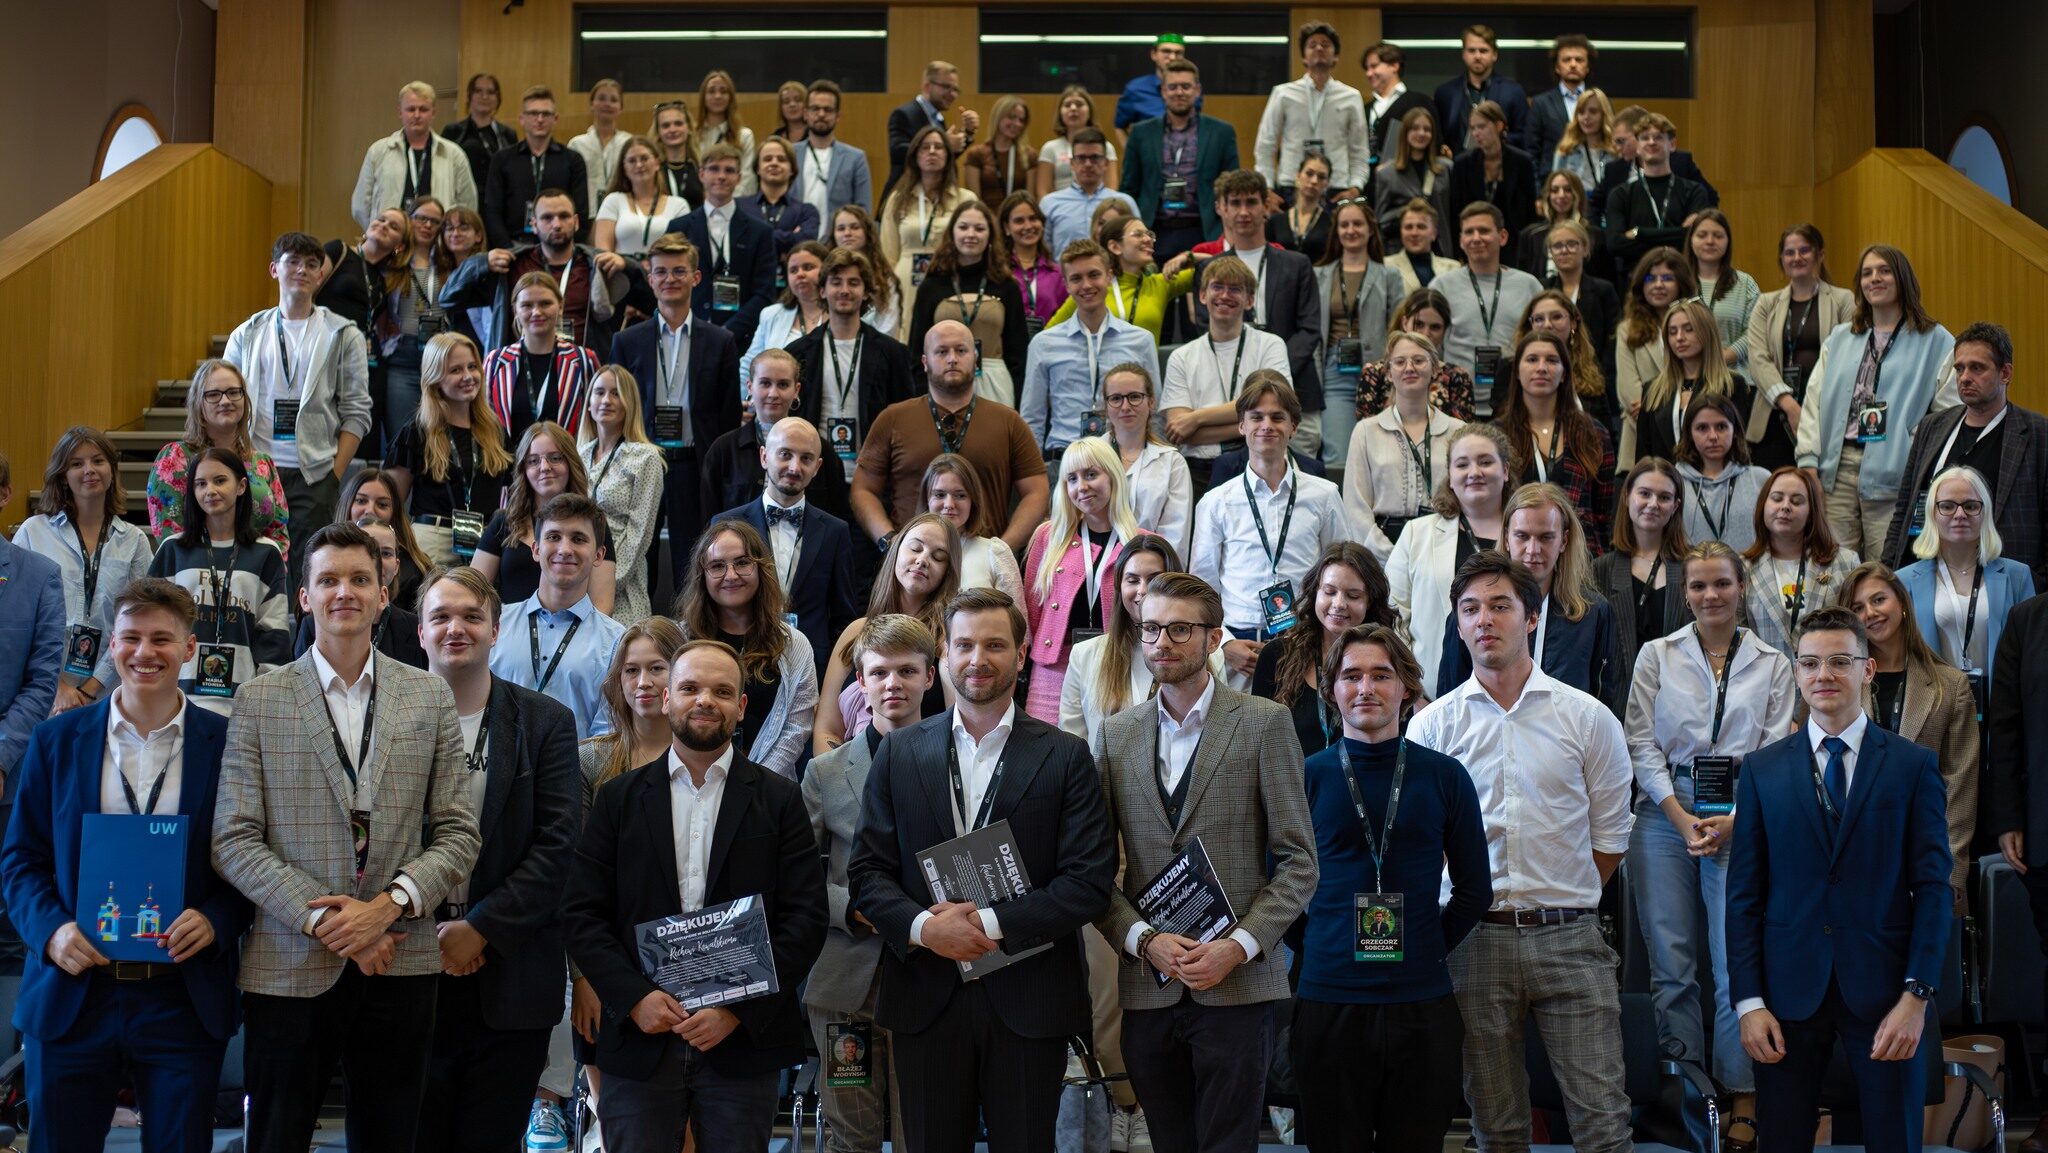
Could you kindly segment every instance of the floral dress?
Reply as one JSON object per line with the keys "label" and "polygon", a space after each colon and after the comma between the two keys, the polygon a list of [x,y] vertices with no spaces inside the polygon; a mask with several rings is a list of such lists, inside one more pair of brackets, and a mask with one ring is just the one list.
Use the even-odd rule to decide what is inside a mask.
{"label": "floral dress", "polygon": [[[146,489],[151,538],[157,542],[176,537],[184,531],[187,475],[190,445],[182,441],[174,441],[164,446],[154,461]],[[270,455],[255,450],[245,462],[249,475],[253,525],[259,537],[272,541],[288,559],[290,543],[288,533],[289,510],[282,480]]]}

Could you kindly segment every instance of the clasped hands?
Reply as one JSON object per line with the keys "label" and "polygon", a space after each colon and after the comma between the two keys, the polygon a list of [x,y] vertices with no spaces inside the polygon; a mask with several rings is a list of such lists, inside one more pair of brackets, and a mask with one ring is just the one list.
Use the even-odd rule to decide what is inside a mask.
{"label": "clasped hands", "polygon": [[1161,973],[1180,980],[1191,990],[1202,991],[1219,985],[1234,969],[1249,959],[1244,947],[1232,937],[1225,936],[1202,944],[1179,934],[1156,932],[1145,945],[1145,958]]}

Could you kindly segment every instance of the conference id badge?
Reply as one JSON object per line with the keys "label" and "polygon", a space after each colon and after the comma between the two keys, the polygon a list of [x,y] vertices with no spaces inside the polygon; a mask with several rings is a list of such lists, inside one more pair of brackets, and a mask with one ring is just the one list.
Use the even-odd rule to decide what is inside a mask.
{"label": "conference id badge", "polygon": [[1291,582],[1283,580],[1262,590],[1259,595],[1267,633],[1273,636],[1292,627],[1296,621],[1295,602],[1295,592]]}
{"label": "conference id badge", "polygon": [[919,287],[924,282],[935,254],[930,250],[916,250],[911,253],[911,282],[913,288]]}
{"label": "conference id badge", "polygon": [[1304,140],[1304,155],[1327,156],[1325,142],[1320,138]]}
{"label": "conference id badge", "polygon": [[296,441],[296,426],[300,405],[296,398],[277,398],[273,405],[273,439],[281,441]]}
{"label": "conference id badge", "polygon": [[1174,177],[1165,179],[1162,192],[1162,201],[1165,208],[1173,210],[1183,210],[1189,207],[1188,196],[1188,183],[1184,178]]}
{"label": "conference id badge", "polygon": [[832,1022],[826,1026],[825,1082],[828,1087],[865,1087],[872,1084],[872,1066],[868,1056],[872,1051],[872,1025],[866,1022],[853,1021],[844,1023]]}
{"label": "conference id badge", "polygon": [[831,449],[842,461],[851,462],[857,458],[857,419],[852,417],[833,417],[826,420],[826,433]]}
{"label": "conference id badge", "polygon": [[1502,356],[1501,348],[1491,345],[1474,348],[1474,370],[1475,384],[1483,390],[1490,389],[1496,378]]}
{"label": "conference id badge", "polygon": [[534,235],[535,231],[533,221],[534,200],[526,199],[521,217],[523,224],[523,235]]}
{"label": "conference id badge", "polygon": [[234,679],[235,653],[234,646],[225,644],[201,644],[197,646],[194,695],[215,698],[232,698],[236,687]]}
{"label": "conference id badge", "polygon": [[370,813],[365,811],[356,811],[350,813],[350,827],[354,858],[355,880],[359,886],[366,871],[370,843]]}
{"label": "conference id badge", "polygon": [[728,274],[714,276],[712,283],[712,303],[715,311],[736,311],[740,306],[742,297],[740,282],[737,277]]}
{"label": "conference id badge", "polygon": [[664,449],[679,449],[685,447],[683,433],[683,408],[678,405],[655,405],[652,423],[652,438],[656,445]]}
{"label": "conference id badge", "polygon": [[1399,962],[1404,960],[1405,911],[1403,893],[1359,893],[1354,895],[1354,960],[1358,962]]}
{"label": "conference id badge", "polygon": [[1926,518],[1927,500],[1927,493],[1923,491],[1916,500],[1910,515],[1906,529],[1906,534],[1909,539],[1917,538],[1924,530]]}
{"label": "conference id badge", "polygon": [[451,530],[453,550],[458,557],[465,560],[472,559],[478,548],[485,521],[481,513],[465,510],[456,510],[451,515],[452,526]]}
{"label": "conference id badge", "polygon": [[559,338],[574,343],[576,339],[573,320],[565,313],[558,318],[556,331]]}
{"label": "conference id badge", "polygon": [[1339,341],[1335,353],[1337,366],[1341,375],[1356,376],[1361,374],[1363,359],[1361,342],[1355,338],[1347,338]]}
{"label": "conference id badge", "polygon": [[1866,444],[1880,442],[1886,439],[1888,420],[1888,402],[1874,399],[1856,413],[1854,426],[1858,444]]}
{"label": "conference id badge", "polygon": [[450,327],[446,312],[438,308],[432,308],[420,312],[417,321],[417,337],[422,341],[430,340],[433,336],[449,331]]}
{"label": "conference id badge", "polygon": [[1105,436],[1107,429],[1106,414],[1101,409],[1092,409],[1084,413],[1082,432],[1083,437],[1096,437]]}
{"label": "conference id badge", "polygon": [[797,613],[793,612],[785,612],[783,615],[784,622],[790,629],[794,630],[800,627],[799,617]]}
{"label": "conference id badge", "polygon": [[104,636],[102,630],[85,624],[69,626],[62,670],[65,674],[89,678],[93,675],[102,649]]}
{"label": "conference id badge", "polygon": [[1963,670],[1969,683],[1974,702],[1975,718],[1978,724],[1983,724],[1986,695],[1985,675],[1983,670],[1974,668]]}
{"label": "conference id badge", "polygon": [[1737,763],[1733,756],[1699,756],[1693,761],[1693,775],[1695,788],[1694,813],[1700,816],[1724,816],[1734,812],[1737,777]]}
{"label": "conference id badge", "polygon": [[1027,313],[1024,320],[1028,336],[1034,336],[1044,330],[1046,321],[1041,317]]}
{"label": "conference id badge", "polygon": [[1069,650],[1084,642],[1102,636],[1104,630],[1097,628],[1090,628],[1074,627],[1069,629]]}

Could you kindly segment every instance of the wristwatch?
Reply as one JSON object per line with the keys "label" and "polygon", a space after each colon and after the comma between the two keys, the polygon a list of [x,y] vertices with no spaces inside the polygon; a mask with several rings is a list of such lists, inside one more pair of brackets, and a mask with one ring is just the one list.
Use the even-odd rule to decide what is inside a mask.
{"label": "wristwatch", "polygon": [[881,553],[886,554],[895,534],[893,532],[884,534],[875,541],[878,549]]}
{"label": "wristwatch", "polygon": [[1936,988],[1920,981],[1908,978],[1903,985],[1906,992],[1923,1001],[1931,1001],[1936,995]]}
{"label": "wristwatch", "polygon": [[411,898],[407,889],[402,885],[395,882],[386,887],[385,893],[398,908],[402,918],[411,915]]}

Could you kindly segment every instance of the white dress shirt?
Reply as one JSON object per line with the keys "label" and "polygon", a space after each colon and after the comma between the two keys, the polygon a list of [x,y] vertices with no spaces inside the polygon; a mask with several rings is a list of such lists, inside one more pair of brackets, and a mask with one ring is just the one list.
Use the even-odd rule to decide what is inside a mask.
{"label": "white dress shirt", "polygon": [[[1166,793],[1172,793],[1191,769],[1201,739],[1206,718],[1212,706],[1217,684],[1216,676],[1210,674],[1202,694],[1181,720],[1175,720],[1162,697],[1156,697],[1157,738],[1153,770]],[[1127,953],[1138,957],[1138,939],[1153,926],[1141,918],[1128,931],[1122,946]],[[1249,960],[1257,956],[1260,949],[1258,940],[1241,927],[1229,933],[1229,938],[1239,943]]]}
{"label": "white dress shirt", "polygon": [[[1317,558],[1328,545],[1354,537],[1336,484],[1301,472],[1290,464],[1288,474],[1275,489],[1249,467],[1241,476],[1211,489],[1196,506],[1191,572],[1221,592],[1225,621],[1228,628],[1258,630],[1265,624],[1260,592],[1284,579],[1294,586],[1297,613],[1311,611],[1304,583]],[[1291,488],[1298,493],[1284,540],[1280,536]],[[1265,538],[1280,554],[1276,565],[1261,542],[1259,520],[1263,521]],[[1247,496],[1247,484],[1259,510],[1257,520]]]}
{"label": "white dress shirt", "polygon": [[[768,524],[767,535],[781,585],[785,592],[789,591],[800,556],[801,537],[796,527],[786,521]],[[762,499],[765,524],[768,508],[782,508],[765,488]],[[800,496],[788,511],[803,512],[807,506],[805,499]]]}
{"label": "white dress shirt", "polygon": [[[372,651],[356,681],[351,685],[336,671],[316,644],[311,649],[326,708],[357,771],[354,798],[355,812],[375,812],[375,779],[367,772],[376,748],[373,733],[367,745],[364,740],[364,724],[369,721],[368,708],[374,692],[376,653]],[[409,899],[408,915],[418,915],[422,908],[422,894],[410,877],[400,872],[393,881],[404,889]],[[328,907],[311,911],[305,930],[310,934]]]}
{"label": "white dress shirt", "polygon": [[[1179,408],[1194,409],[1234,403],[1246,379],[1257,369],[1272,369],[1292,378],[1286,343],[1279,337],[1246,324],[1242,327],[1240,340],[1213,341],[1207,334],[1182,344],[1168,356],[1158,408],[1164,413]],[[1221,453],[1220,444],[1190,444],[1181,449],[1187,457],[1213,459]],[[1241,365],[1238,355],[1240,341],[1245,342]]]}
{"label": "white dress shirt", "polygon": [[[99,812],[107,814],[128,814],[132,813],[122,782],[125,777],[137,803],[147,813],[176,814],[181,796],[184,706],[187,702],[180,692],[178,710],[167,724],[145,733],[126,715],[118,688],[110,705],[102,767]],[[162,789],[152,807],[150,797],[161,775]]]}
{"label": "white dress shirt", "polygon": [[1460,761],[1474,782],[1486,830],[1496,910],[1591,909],[1599,905],[1602,887],[1594,853],[1622,855],[1628,848],[1632,822],[1629,804],[1633,776],[1622,725],[1602,702],[1533,668],[1519,699],[1503,710],[1474,676],[1418,713],[1410,724],[1408,739]]}
{"label": "white dress shirt", "polygon": [[[692,335],[690,319],[686,317],[681,327],[671,328],[665,317],[657,314],[658,356],[658,378],[654,390],[657,404],[678,406],[681,410],[681,433],[684,446],[695,445],[690,395],[689,362]],[[647,413],[644,418],[651,433],[654,413]]]}
{"label": "white dress shirt", "polygon": [[1798,696],[1790,662],[1783,654],[1760,640],[1752,630],[1742,629],[1731,666],[1719,741],[1712,740],[1714,708],[1719,682],[1692,627],[1644,643],[1638,655],[1625,715],[1629,749],[1646,805],[1654,809],[1674,794],[1673,766],[1690,766],[1699,756],[1722,755],[1741,759],[1748,753],[1789,733]]}
{"label": "white dress shirt", "polygon": [[734,746],[728,741],[723,752],[706,772],[703,785],[699,787],[673,747],[668,758],[672,810],[671,819],[676,871],[684,913],[694,912],[703,908],[712,839],[726,782],[735,754]]}
{"label": "white dress shirt", "polygon": [[[1414,518],[1431,514],[1431,500],[1436,484],[1448,475],[1448,459],[1451,435],[1462,423],[1439,410],[1430,407],[1422,445],[1409,441],[1398,411],[1391,404],[1374,417],[1355,423],[1347,451],[1343,490],[1345,512],[1353,527],[1363,533],[1361,540],[1384,565],[1395,547],[1378,524],[1379,517]],[[1418,466],[1418,457],[1427,468]]]}
{"label": "white dress shirt", "polygon": [[[965,727],[956,708],[951,713],[951,736],[960,771],[966,814],[954,813],[955,832],[964,835],[980,809],[983,798],[999,766],[1016,721],[1017,709],[1013,700],[996,726],[978,741]],[[1001,927],[993,909],[977,909],[984,934],[994,941],[1002,939]],[[933,914],[927,909],[916,916],[911,924],[910,939],[913,944],[923,946],[922,930]],[[947,794],[950,801],[952,795],[949,784]]]}
{"label": "white dress shirt", "polygon": [[[836,146],[830,143],[821,150],[816,148],[807,138],[803,146],[810,150],[809,162],[802,166],[803,173],[802,186],[799,198],[802,202],[817,208],[822,218],[830,199],[830,185],[831,167]],[[821,219],[821,226],[829,233],[832,222]]]}
{"label": "white dress shirt", "polygon": [[1191,475],[1185,459],[1173,445],[1161,442],[1149,442],[1141,449],[1138,459],[1125,469],[1126,489],[1136,523],[1167,540],[1182,558],[1189,555],[1194,503]]}
{"label": "white dress shirt", "polygon": [[714,206],[706,205],[707,233],[714,250],[705,260],[706,271],[721,270],[730,267],[730,230],[732,216],[736,209],[735,203],[729,201],[725,205]]}
{"label": "white dress shirt", "polygon": [[[458,714],[463,749],[466,755],[473,751],[481,755],[474,764],[466,764],[465,782],[472,810],[481,815],[487,791],[488,775],[483,757],[487,757],[488,750],[478,744],[479,734],[483,732],[483,722],[488,712],[488,708],[467,714]],[[468,904],[470,876],[466,875],[451,888],[446,902],[451,905],[460,906]]]}
{"label": "white dress shirt", "polygon": [[[1957,585],[1947,563],[1937,557],[1935,561],[1935,604],[1936,636],[1928,638],[1943,659],[1966,672],[1990,669],[1989,645],[1991,598],[1980,590],[1972,613],[1970,584]],[[1970,638],[1967,647],[1962,643],[1966,631]],[[1974,627],[1967,627],[1970,618],[1974,618]]]}

